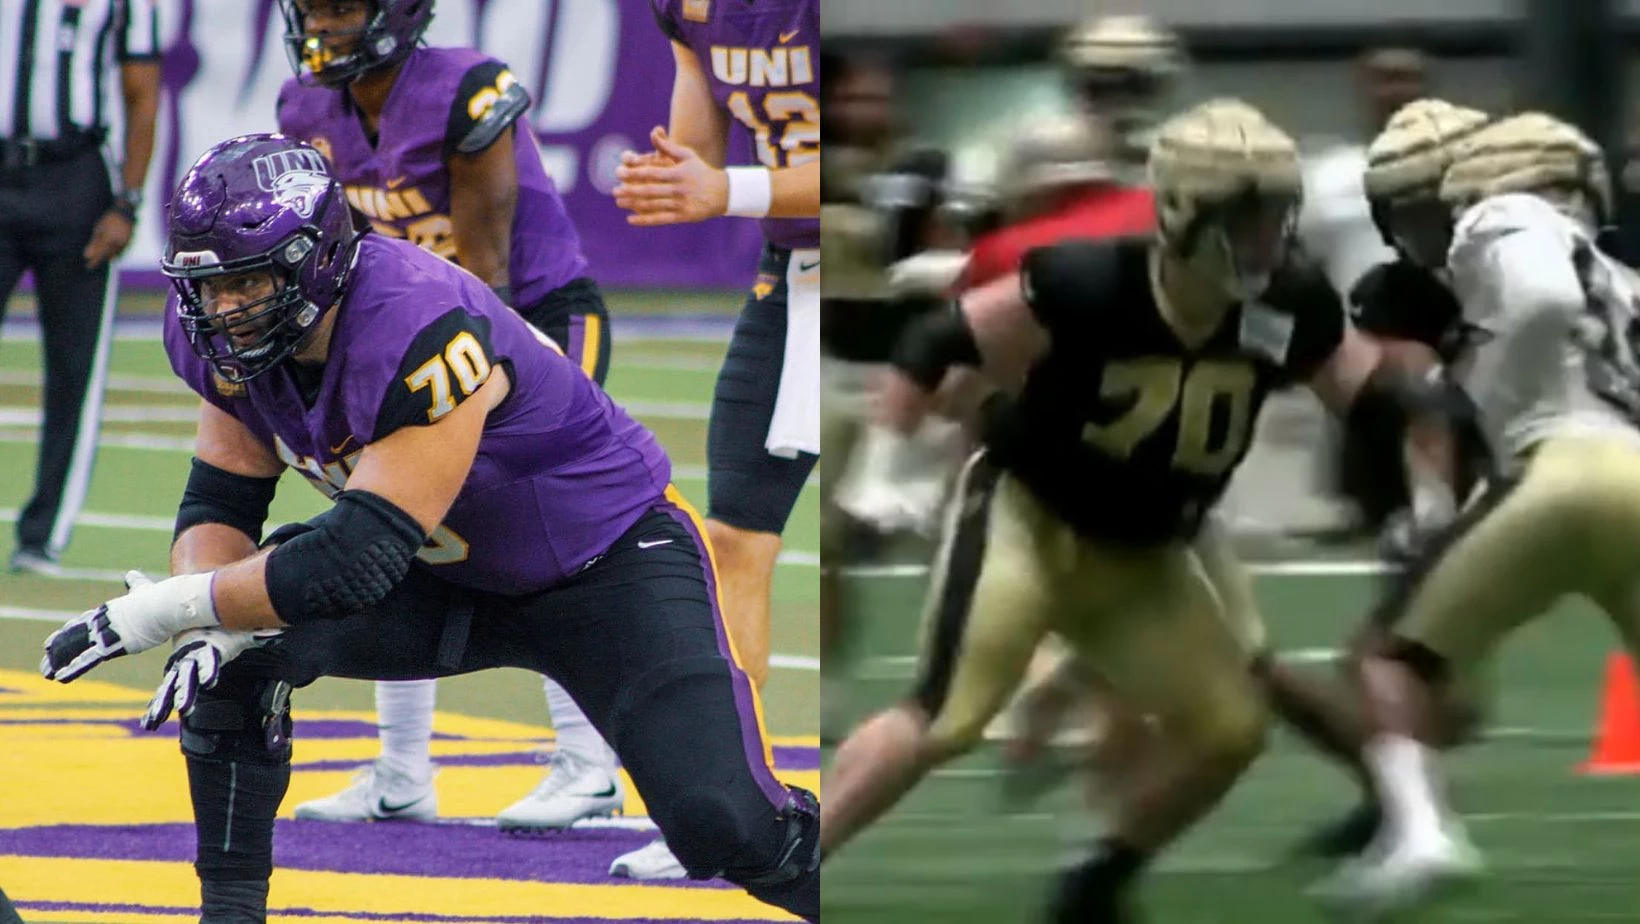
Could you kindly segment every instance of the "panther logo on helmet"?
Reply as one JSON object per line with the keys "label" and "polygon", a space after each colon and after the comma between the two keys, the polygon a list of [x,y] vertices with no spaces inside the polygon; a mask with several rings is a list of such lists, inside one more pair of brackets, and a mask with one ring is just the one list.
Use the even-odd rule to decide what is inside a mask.
{"label": "panther logo on helmet", "polygon": [[274,200],[305,219],[312,217],[320,200],[330,187],[331,178],[322,155],[316,150],[308,148],[293,149],[260,156],[253,161],[259,188],[274,195]]}

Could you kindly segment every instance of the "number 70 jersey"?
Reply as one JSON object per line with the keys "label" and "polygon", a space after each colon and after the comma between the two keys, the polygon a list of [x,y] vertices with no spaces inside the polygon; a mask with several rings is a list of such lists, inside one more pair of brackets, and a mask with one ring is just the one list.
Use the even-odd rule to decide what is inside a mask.
{"label": "number 70 jersey", "polygon": [[[740,129],[749,133],[759,164],[772,168],[793,167],[820,157],[820,21],[818,0],[652,0],[662,30],[674,41],[689,46],[708,75],[714,99]],[[762,226],[768,242],[789,249],[819,246],[819,219],[763,219]]]}
{"label": "number 70 jersey", "polygon": [[1334,353],[1345,332],[1344,309],[1322,273],[1297,265],[1279,272],[1262,298],[1231,307],[1218,327],[1201,342],[1186,344],[1163,318],[1152,290],[1147,242],[1139,240],[1077,240],[1027,252],[1021,271],[1026,299],[1051,338],[1047,354],[1030,370],[1009,423],[988,439],[993,459],[1011,472],[1057,516],[1092,540],[1138,546],[1192,538],[1248,451],[1262,404],[1272,390],[1310,378]]}

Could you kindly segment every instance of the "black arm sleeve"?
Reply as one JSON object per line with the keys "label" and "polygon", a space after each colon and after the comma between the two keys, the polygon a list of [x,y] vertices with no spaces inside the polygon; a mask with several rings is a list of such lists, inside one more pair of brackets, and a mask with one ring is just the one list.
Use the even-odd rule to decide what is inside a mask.
{"label": "black arm sleeve", "polygon": [[231,473],[194,457],[178,512],[173,537],[173,543],[191,527],[207,523],[221,523],[245,533],[253,543],[259,541],[279,479],[278,476],[260,478]]}
{"label": "black arm sleeve", "polygon": [[978,366],[981,361],[978,346],[959,303],[954,302],[944,308],[925,312],[908,325],[895,348],[890,362],[928,392],[937,389],[952,365]]}
{"label": "black arm sleeve", "polygon": [[1101,240],[1074,240],[1026,251],[1021,263],[1021,282],[1024,298],[1040,324],[1055,338],[1073,338],[1091,332],[1100,303],[1117,291],[1120,283],[1116,244]]}

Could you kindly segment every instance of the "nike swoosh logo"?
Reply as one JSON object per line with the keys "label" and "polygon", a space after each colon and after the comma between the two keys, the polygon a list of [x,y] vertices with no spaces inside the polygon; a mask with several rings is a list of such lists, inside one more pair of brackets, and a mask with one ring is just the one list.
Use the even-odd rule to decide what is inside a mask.
{"label": "nike swoosh logo", "polygon": [[350,443],[354,441],[354,436],[349,434],[340,444],[330,447],[331,452],[336,455],[340,455]]}
{"label": "nike swoosh logo", "polygon": [[382,797],[378,803],[378,809],[381,814],[386,815],[395,814],[410,808],[414,806],[424,799],[420,798],[416,799],[398,806],[390,806],[385,797]]}
{"label": "nike swoosh logo", "polygon": [[402,175],[394,179],[387,181],[386,185],[387,189],[392,190],[396,189],[407,181],[407,176]]}
{"label": "nike swoosh logo", "polygon": [[779,37],[779,44],[785,44],[798,35],[801,30],[794,30],[790,32],[782,33]]}
{"label": "nike swoosh logo", "polygon": [[641,540],[637,542],[637,548],[644,549],[670,544],[675,540],[669,539],[663,539],[661,540],[653,540],[647,541]]}
{"label": "nike swoosh logo", "polygon": [[820,266],[820,261],[815,261],[812,263],[799,263],[799,270],[802,272],[807,272]]}
{"label": "nike swoosh logo", "polygon": [[617,788],[615,782],[611,781],[609,787],[604,791],[590,794],[589,798],[607,798],[612,797],[616,794]]}

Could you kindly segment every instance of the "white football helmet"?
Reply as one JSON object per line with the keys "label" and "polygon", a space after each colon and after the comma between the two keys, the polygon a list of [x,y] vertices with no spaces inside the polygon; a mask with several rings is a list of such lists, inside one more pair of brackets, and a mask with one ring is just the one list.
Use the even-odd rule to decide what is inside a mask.
{"label": "white football helmet", "polygon": [[1107,160],[1109,148],[1097,130],[1084,119],[1062,116],[1034,122],[1026,126],[1004,156],[997,182],[997,194],[1000,204],[1011,220],[1038,212],[1044,196],[1067,188],[1111,180],[1114,175]]}
{"label": "white football helmet", "polygon": [[1158,232],[1165,247],[1221,281],[1227,293],[1239,300],[1254,298],[1266,288],[1270,278],[1286,257],[1302,193],[1299,157],[1294,140],[1251,105],[1236,99],[1215,99],[1174,116],[1161,126],[1150,151],[1148,169],[1157,204]]}

